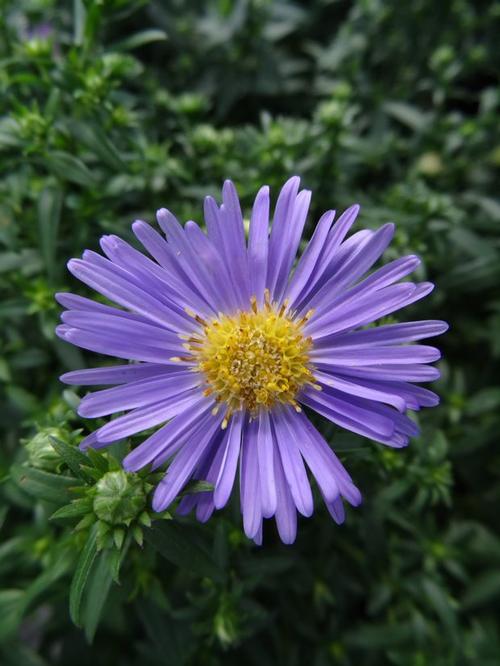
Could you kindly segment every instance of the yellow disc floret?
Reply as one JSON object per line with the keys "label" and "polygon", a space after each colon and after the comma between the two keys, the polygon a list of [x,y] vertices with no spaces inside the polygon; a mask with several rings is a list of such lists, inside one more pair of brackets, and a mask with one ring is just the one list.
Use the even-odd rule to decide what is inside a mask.
{"label": "yellow disc floret", "polygon": [[309,357],[312,341],[303,335],[302,329],[308,317],[296,320],[286,315],[284,307],[277,309],[267,303],[264,308],[258,310],[253,300],[253,309],[229,316],[223,314],[209,322],[204,322],[203,331],[188,347],[197,363],[196,369],[204,374],[207,386],[206,394],[214,394],[218,402],[225,402],[227,418],[234,410],[247,409],[253,416],[262,408],[270,408],[277,403],[291,404],[297,407],[296,397],[300,389],[307,383],[314,383]]}

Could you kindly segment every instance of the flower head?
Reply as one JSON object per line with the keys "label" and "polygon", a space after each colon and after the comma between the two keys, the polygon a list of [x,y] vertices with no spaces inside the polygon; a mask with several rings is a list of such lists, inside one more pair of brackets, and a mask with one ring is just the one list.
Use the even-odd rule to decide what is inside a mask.
{"label": "flower head", "polygon": [[69,384],[114,386],[84,396],[78,414],[89,419],[122,412],[85,439],[81,447],[100,447],[160,425],[123,460],[126,471],[169,466],[155,491],[153,505],[158,512],[167,508],[191,479],[206,480],[214,490],[184,496],[177,509],[181,514],[194,510],[202,522],[228,502],[239,467],[240,501],[246,535],[261,543],[263,518],[275,517],[281,539],[288,544],[296,537],[297,512],[310,517],[313,506],[309,469],[333,518],[340,523],[344,518],[343,499],[356,506],[362,495],[328,444],[302,411],[303,404],[341,427],[392,447],[403,447],[419,430],[405,412],[439,403],[435,393],[413,384],[436,379],[440,372],[429,364],[441,356],[435,347],[410,343],[445,332],[447,325],[438,320],[368,326],[374,322],[426,296],[433,289],[430,283],[399,282],[420,264],[416,256],[405,256],[365,275],[382,255],[393,237],[394,225],[388,224],[375,231],[361,230],[346,238],[360,207],[352,206],[334,222],[335,211],[325,212],[300,258],[295,261],[312,193],[299,190],[299,178],[293,177],[281,188],[269,234],[269,188],[263,187],[256,196],[246,240],[241,208],[233,183],[225,181],[221,207],[210,196],[205,199],[206,234],[193,220],[183,226],[164,208],[156,214],[164,237],[143,221],[133,223],[133,232],[148,252],[149,258],[116,236],[104,236],[100,241],[104,256],[88,251],[67,264],[73,275],[120,307],[100,303],[72,294],[56,295],[65,308],[58,336],[82,348],[127,360],[127,364],[65,373],[61,379]]}

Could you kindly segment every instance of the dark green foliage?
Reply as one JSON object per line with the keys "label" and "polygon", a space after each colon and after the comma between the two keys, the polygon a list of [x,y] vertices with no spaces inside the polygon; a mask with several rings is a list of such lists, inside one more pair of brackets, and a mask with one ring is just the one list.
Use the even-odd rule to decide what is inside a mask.
{"label": "dark green foliage", "polygon": [[[500,537],[498,532],[500,397],[500,241],[499,4],[491,1],[292,1],[74,0],[3,0],[0,4],[0,522],[0,663],[4,666],[143,666],[211,664],[272,665],[496,666],[500,661]],[[247,207],[262,182],[276,188],[294,172],[313,190],[313,215],[357,201],[362,204],[361,224],[374,227],[395,220],[398,231],[389,257],[414,252],[425,260],[419,276],[437,282],[437,292],[407,313],[412,318],[444,318],[452,327],[442,341],[441,407],[418,415],[423,434],[407,450],[393,451],[339,431],[323,422],[321,426],[364,494],[364,505],[348,512],[345,527],[336,527],[320,505],[311,520],[301,520],[296,545],[285,548],[269,525],[260,550],[244,539],[236,502],[204,526],[163,516],[151,524],[151,512],[139,509],[155,478],[119,479],[128,510],[94,504],[103,476],[118,470],[124,447],[105,455],[78,456],[75,445],[92,424],[75,417],[78,396],[57,381],[63,371],[104,362],[58,341],[53,332],[60,313],[52,295],[58,290],[81,290],[64,269],[66,260],[88,248],[97,249],[101,233],[116,233],[131,240],[130,224],[136,217],[152,221],[157,207],[168,206],[182,219],[201,219],[201,196],[218,192],[224,178],[233,178]]]}

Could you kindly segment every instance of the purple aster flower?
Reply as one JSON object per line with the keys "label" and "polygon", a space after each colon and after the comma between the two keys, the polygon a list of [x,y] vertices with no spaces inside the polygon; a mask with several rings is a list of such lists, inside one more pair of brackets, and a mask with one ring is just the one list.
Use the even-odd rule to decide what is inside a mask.
{"label": "purple aster flower", "polygon": [[44,40],[48,39],[53,36],[55,31],[53,24],[49,21],[45,21],[36,24],[31,27],[25,31],[25,35],[26,39],[39,39]]}
{"label": "purple aster flower", "polygon": [[434,287],[429,283],[399,282],[419,266],[419,259],[411,254],[366,274],[382,255],[393,237],[394,225],[388,223],[376,231],[361,230],[346,238],[360,210],[353,205],[334,222],[335,211],[325,212],[300,258],[296,259],[312,192],[299,190],[299,177],[293,177],[281,188],[269,234],[269,187],[263,186],[256,196],[247,239],[237,192],[230,180],[224,183],[221,207],[210,196],[205,199],[206,234],[193,220],[182,226],[167,209],[158,210],[157,218],[164,237],[143,221],[133,223],[133,232],[149,254],[150,258],[114,235],[101,238],[102,255],[89,251],[68,263],[70,273],[120,307],[102,304],[74,294],[57,294],[58,301],[66,308],[57,332],[61,338],[82,348],[130,361],[122,365],[69,372],[61,377],[66,384],[114,386],[85,395],[78,410],[81,417],[94,418],[122,413],[86,438],[81,447],[102,447],[145,430],[159,428],[123,459],[124,469],[134,472],[151,465],[152,470],[169,465],[154,494],[153,506],[158,512],[168,508],[191,479],[207,480],[214,490],[184,496],[177,509],[182,515],[194,509],[202,522],[228,502],[239,469],[240,502],[246,536],[261,544],[263,518],[275,517],[280,537],[286,544],[295,541],[298,513],[310,517],[314,508],[309,473],[314,477],[331,516],[338,524],[344,520],[343,500],[358,506],[362,495],[326,441],[301,410],[303,404],[343,428],[392,447],[403,447],[419,430],[405,412],[438,404],[435,393],[414,384],[436,379],[440,372],[429,364],[441,356],[435,347],[410,343],[443,333],[448,325],[441,321],[418,321],[370,326],[373,322],[425,297]]}

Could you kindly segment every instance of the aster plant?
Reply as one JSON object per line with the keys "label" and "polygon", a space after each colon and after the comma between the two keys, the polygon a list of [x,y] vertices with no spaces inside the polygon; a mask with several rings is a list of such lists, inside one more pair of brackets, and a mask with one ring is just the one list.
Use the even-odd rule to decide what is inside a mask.
{"label": "aster plant", "polygon": [[226,180],[220,207],[211,196],[204,199],[206,233],[192,220],[183,227],[167,209],[158,210],[157,217],[163,236],[142,220],[133,223],[133,232],[151,256],[146,256],[115,235],[101,238],[102,255],[89,251],[68,263],[70,273],[120,307],[115,307],[72,294],[60,293],[56,298],[66,309],[56,333],[64,340],[85,349],[127,360],[127,364],[69,372],[60,378],[68,384],[114,386],[85,395],[77,411],[85,419],[125,412],[85,438],[80,446],[98,448],[159,426],[122,461],[127,472],[168,467],[153,495],[153,508],[159,512],[168,508],[192,479],[207,481],[212,489],[183,496],[176,510],[182,515],[194,511],[201,522],[228,503],[238,470],[241,511],[246,535],[261,544],[263,518],[275,517],[281,539],[287,544],[296,540],[297,512],[308,517],[313,511],[310,471],[335,522],[344,521],[344,501],[358,506],[362,496],[336,455],[302,410],[305,405],[341,427],[391,447],[400,448],[420,432],[406,412],[438,404],[437,394],[414,384],[436,379],[440,372],[429,364],[441,357],[436,347],[411,343],[443,333],[448,325],[441,321],[419,321],[371,326],[376,321],[427,296],[434,286],[430,283],[400,282],[420,264],[418,257],[405,255],[366,275],[394,237],[394,224],[386,224],[376,231],[362,230],[347,236],[359,213],[359,206],[352,206],[335,221],[335,211],[325,212],[300,258],[296,260],[312,192],[299,189],[299,177],[291,177],[280,191],[269,233],[270,205],[269,187],[262,187],[255,198],[247,237],[235,185]]}

